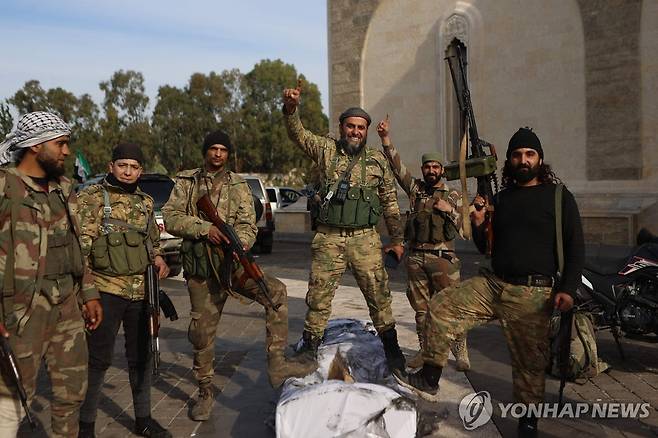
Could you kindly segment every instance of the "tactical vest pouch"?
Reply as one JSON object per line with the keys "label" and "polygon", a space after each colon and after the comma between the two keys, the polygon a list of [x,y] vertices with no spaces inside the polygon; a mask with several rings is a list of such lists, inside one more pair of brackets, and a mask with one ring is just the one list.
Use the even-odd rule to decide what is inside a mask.
{"label": "tactical vest pouch", "polygon": [[430,231],[430,242],[437,243],[445,241],[444,234],[444,228],[447,222],[444,218],[442,214],[432,213],[430,216],[430,224],[431,222]]}
{"label": "tactical vest pouch", "polygon": [[454,223],[450,220],[444,220],[443,229],[443,235],[446,241],[454,240],[458,235],[458,231]]}
{"label": "tactical vest pouch", "polygon": [[[46,261],[44,277],[54,279],[71,274],[78,274],[80,269],[75,269],[76,260],[74,256],[74,246],[79,246],[74,243],[71,233],[67,232],[59,232],[48,236],[48,247],[46,255]],[[77,261],[80,262],[79,258]]]}
{"label": "tactical vest pouch", "polygon": [[416,213],[413,221],[413,225],[415,229],[415,239],[416,243],[425,243],[430,242],[431,226],[431,213],[427,211],[423,210]]}
{"label": "tactical vest pouch", "polygon": [[361,191],[360,187],[352,187],[347,191],[347,195],[342,207],[341,223],[345,225],[349,225],[361,223],[358,221],[359,215],[359,202],[361,195]]}
{"label": "tactical vest pouch", "polygon": [[376,226],[379,222],[381,216],[383,212],[383,207],[381,206],[379,196],[373,189],[363,188],[363,199],[370,207],[368,224],[372,226]]}
{"label": "tactical vest pouch", "polygon": [[112,276],[117,276],[143,274],[150,261],[144,240],[145,238],[141,233],[134,231],[129,231],[125,232],[114,232],[102,235],[96,239],[92,245],[91,254],[93,269],[98,272]]}
{"label": "tactical vest pouch", "polygon": [[[195,241],[189,240],[183,240],[180,251],[182,260],[183,269],[187,276],[191,276],[206,279],[210,278],[214,271],[213,267],[219,271],[223,258],[223,253],[218,252],[215,248],[208,248],[206,240],[199,240]],[[212,267],[209,262],[208,255],[209,251],[212,256]]]}
{"label": "tactical vest pouch", "polygon": [[415,235],[415,230],[413,222],[414,222],[415,214],[411,214],[408,210],[406,214],[406,219],[404,233],[404,240],[408,242],[416,242]]}

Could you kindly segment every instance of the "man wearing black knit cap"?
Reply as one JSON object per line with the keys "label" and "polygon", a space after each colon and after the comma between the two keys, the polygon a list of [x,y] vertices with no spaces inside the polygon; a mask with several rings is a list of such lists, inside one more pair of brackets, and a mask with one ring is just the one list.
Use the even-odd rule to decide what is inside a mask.
{"label": "man wearing black knit cap", "polygon": [[220,130],[207,135],[202,146],[205,161],[203,167],[179,172],[170,197],[162,209],[166,227],[171,234],[182,237],[181,256],[191,304],[191,318],[188,335],[194,351],[193,372],[199,387],[197,402],[191,408],[189,414],[194,421],[207,421],[211,415],[215,391],[212,384],[214,376],[215,338],[224,305],[230,295],[244,302],[256,301],[265,307],[266,343],[269,379],[273,387],[279,387],[287,377],[304,377],[317,369],[317,363],[286,358],[284,352],[288,342],[288,320],[287,291],[285,285],[275,277],[265,274],[265,281],[277,310],[270,307],[252,279],[242,281],[242,266],[230,270],[231,278],[225,278],[224,261],[229,255],[221,249],[228,238],[196,208],[196,203],[204,194],[208,195],[218,214],[228,225],[232,226],[245,248],[249,249],[255,241],[257,232],[255,212],[250,187],[243,178],[227,169],[228,156],[233,148],[229,136]]}
{"label": "man wearing black knit cap", "polygon": [[157,267],[160,278],[165,278],[170,271],[161,254],[159,238],[159,230],[154,218],[154,200],[140,189],[138,184],[144,162],[144,156],[139,146],[131,143],[121,143],[113,149],[109,172],[103,181],[85,188],[78,194],[81,222],[81,247],[93,271],[95,285],[100,292],[105,317],[98,328],[86,336],[89,349],[88,391],[80,412],[80,425],[79,438],[93,438],[98,404],[106,371],[111,365],[117,333],[122,323],[124,328],[125,348],[135,415],[135,433],[140,436],[166,438],[173,436],[151,417],[151,360],[147,324],[148,318],[145,300],[144,274],[148,264],[153,263]]}
{"label": "man wearing black knit cap", "polygon": [[[438,381],[447,360],[450,341],[463,332],[494,319],[500,320],[512,358],[513,380],[515,401],[527,404],[544,402],[545,372],[549,355],[548,334],[550,314],[554,308],[565,312],[572,307],[574,294],[579,283],[584,260],[584,244],[579,212],[573,195],[564,187],[561,207],[564,271],[558,274],[555,195],[560,183],[543,158],[544,154],[540,140],[530,128],[520,128],[510,140],[502,176],[503,190],[494,197],[495,213],[493,221],[494,238],[491,269],[482,269],[479,276],[469,279],[432,297],[425,329],[426,343],[423,350],[424,366],[419,372],[397,380],[427,400],[439,401]],[[471,215],[476,244],[482,253],[486,247],[483,226],[485,209],[475,210]],[[537,436],[537,418],[525,417],[519,420],[519,436],[532,437]],[[477,195],[474,204],[485,205],[484,199]]]}

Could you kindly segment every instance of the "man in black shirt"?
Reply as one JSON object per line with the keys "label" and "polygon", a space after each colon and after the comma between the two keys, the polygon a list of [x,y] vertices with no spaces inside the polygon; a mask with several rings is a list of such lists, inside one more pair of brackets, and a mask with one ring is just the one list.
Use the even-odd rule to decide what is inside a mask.
{"label": "man in black shirt", "polygon": [[[579,212],[573,195],[564,188],[562,207],[564,269],[558,279],[555,221],[555,191],[559,181],[543,159],[543,150],[539,139],[530,128],[520,128],[510,140],[503,172],[503,190],[494,197],[495,214],[493,220],[494,241],[492,255],[492,270],[483,269],[480,276],[472,278],[433,296],[425,325],[424,364],[422,369],[406,377],[396,373],[397,380],[426,400],[439,401],[438,382],[447,360],[450,342],[462,333],[478,325],[496,319],[500,320],[512,358],[514,393],[515,401],[528,404],[542,402],[544,397],[545,371],[549,354],[548,329],[550,315],[554,307],[565,312],[573,306],[573,298],[584,262],[584,244]],[[485,201],[478,195],[474,201],[476,208],[471,215],[476,245],[483,253],[486,244],[484,235]],[[537,418],[522,418],[519,423],[519,436],[537,436]]]}

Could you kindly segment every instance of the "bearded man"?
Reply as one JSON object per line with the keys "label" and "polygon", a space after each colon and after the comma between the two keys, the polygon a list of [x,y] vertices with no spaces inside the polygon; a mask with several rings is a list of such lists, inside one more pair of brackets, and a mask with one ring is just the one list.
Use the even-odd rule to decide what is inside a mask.
{"label": "bearded man", "polygon": [[361,108],[349,108],[339,116],[340,140],[314,134],[303,127],[297,108],[300,102],[301,92],[299,88],[284,90],[284,118],[290,139],[315,162],[322,174],[321,203],[316,232],[312,244],[312,263],[306,302],[308,307],[305,322],[301,352],[315,357],[331,312],[331,303],[344,271],[350,267],[365,298],[372,321],[382,341],[389,368],[393,372],[404,373],[405,360],[399,346],[391,306],[391,295],[382,256],[382,244],[380,236],[375,227],[383,214],[392,243],[390,248],[400,259],[403,253],[403,233],[394,178],[383,153],[366,147],[368,128],[371,122],[370,116]]}
{"label": "bearded man", "polygon": [[[34,396],[38,371],[43,358],[52,387],[51,415],[52,431],[50,437],[74,437],[78,435],[79,410],[87,388],[87,345],[85,339],[85,319],[87,329],[95,330],[102,321],[102,309],[95,283],[81,251],[77,199],[70,180],[64,177],[64,163],[69,154],[70,127],[60,118],[49,112],[32,112],[21,117],[15,129],[0,146],[0,282],[2,289],[0,321],[0,335],[7,338],[15,355],[28,399]],[[8,374],[7,367],[3,366],[0,383],[0,437],[15,436],[22,414],[16,388]]]}
{"label": "bearded man", "polygon": [[[422,366],[422,352],[424,323],[431,297],[445,288],[460,281],[460,260],[456,257],[454,239],[459,235],[462,219],[461,209],[462,203],[461,196],[456,190],[451,190],[441,181],[444,171],[441,161],[441,156],[437,153],[427,153],[422,155],[421,164],[422,179],[413,177],[408,168],[402,163],[399,155],[390,138],[390,123],[388,117],[377,124],[377,132],[381,139],[383,151],[400,186],[410,199],[410,211],[405,228],[405,240],[407,244],[408,254],[406,261],[408,285],[407,296],[411,305],[415,312],[416,329],[421,349],[407,364],[410,368],[418,368]],[[470,369],[465,333],[460,335],[451,345],[451,349],[456,359],[456,370],[463,371]]]}
{"label": "bearded man", "polygon": [[[543,403],[545,387],[545,372],[549,355],[549,320],[552,310],[568,311],[573,305],[573,297],[578,286],[584,261],[584,240],[578,207],[572,194],[564,188],[562,200],[562,240],[564,259],[563,272],[558,273],[555,195],[559,181],[544,160],[544,153],[540,140],[530,128],[521,128],[510,138],[503,175],[503,190],[494,197],[492,270],[482,269],[479,275],[447,289],[432,298],[425,324],[423,352],[424,365],[422,369],[406,377],[396,377],[401,384],[413,390],[426,400],[439,401],[439,378],[447,360],[449,345],[457,335],[477,326],[495,319],[500,320],[511,356],[515,402],[530,404]],[[471,215],[475,242],[482,253],[486,249],[486,238],[484,234],[485,200],[478,195],[474,202],[476,208]],[[519,419],[518,432],[521,437],[537,437],[537,418],[529,416]]]}

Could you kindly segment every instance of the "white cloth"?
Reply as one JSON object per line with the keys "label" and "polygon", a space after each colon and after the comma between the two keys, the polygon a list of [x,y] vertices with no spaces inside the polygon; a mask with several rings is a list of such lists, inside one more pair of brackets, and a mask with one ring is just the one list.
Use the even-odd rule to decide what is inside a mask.
{"label": "white cloth", "polygon": [[59,117],[52,113],[39,111],[23,115],[19,120],[16,128],[6,136],[4,141],[0,145],[0,165],[2,165],[15,160],[15,152],[20,149],[37,145],[54,139],[63,136],[72,134],[70,126]]}
{"label": "white cloth", "polygon": [[15,398],[6,396],[0,396],[0,438],[15,438],[23,415],[23,411],[19,400]]}

